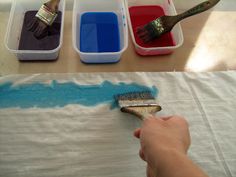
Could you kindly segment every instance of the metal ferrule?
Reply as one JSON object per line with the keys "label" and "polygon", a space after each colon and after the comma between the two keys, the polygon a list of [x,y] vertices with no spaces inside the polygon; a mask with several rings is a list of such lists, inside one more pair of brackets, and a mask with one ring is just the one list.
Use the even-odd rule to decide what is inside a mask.
{"label": "metal ferrule", "polygon": [[155,102],[156,101],[152,99],[150,100],[119,100],[119,104],[121,108],[124,107],[129,107],[144,106],[155,106],[159,105]]}
{"label": "metal ferrule", "polygon": [[36,17],[42,21],[46,24],[50,26],[52,25],[55,20],[57,16],[57,13],[55,12],[51,12],[47,6],[46,5],[42,5],[37,14],[36,13]]}
{"label": "metal ferrule", "polygon": [[162,22],[160,18],[157,19],[151,22],[153,26],[156,30],[157,34],[160,34],[164,32],[164,30]]}

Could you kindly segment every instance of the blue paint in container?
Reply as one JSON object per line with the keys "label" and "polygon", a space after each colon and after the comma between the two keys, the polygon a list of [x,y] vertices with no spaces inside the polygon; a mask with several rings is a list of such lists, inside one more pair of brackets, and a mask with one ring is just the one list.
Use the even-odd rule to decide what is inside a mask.
{"label": "blue paint in container", "polygon": [[76,40],[80,42],[80,51],[83,52],[97,53],[108,52],[119,52],[120,50],[120,36],[119,31],[118,18],[116,14],[112,12],[87,12],[81,15],[80,30],[80,40]]}

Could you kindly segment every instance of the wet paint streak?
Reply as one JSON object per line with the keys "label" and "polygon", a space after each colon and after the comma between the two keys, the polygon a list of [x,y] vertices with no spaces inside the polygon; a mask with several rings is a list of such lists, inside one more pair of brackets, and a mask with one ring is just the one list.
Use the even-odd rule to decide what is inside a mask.
{"label": "wet paint streak", "polygon": [[35,83],[13,86],[13,83],[8,83],[0,84],[0,108],[11,108],[15,107],[26,108],[30,108],[35,107],[42,108],[63,107],[70,104],[78,104],[86,106],[95,106],[99,104],[109,103],[113,107],[118,106],[114,102],[114,95],[121,94],[129,92],[144,91],[150,91],[154,96],[158,96],[158,90],[155,86],[149,87],[137,84],[138,83],[124,83],[114,84],[108,81],[104,81],[103,83],[96,85],[81,85],[71,82],[64,83],[60,83],[57,81],[52,81],[51,84]]}

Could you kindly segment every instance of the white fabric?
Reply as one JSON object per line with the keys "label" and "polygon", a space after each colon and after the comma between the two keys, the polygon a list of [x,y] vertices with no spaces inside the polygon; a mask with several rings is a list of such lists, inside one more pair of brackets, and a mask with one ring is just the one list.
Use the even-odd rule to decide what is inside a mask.
{"label": "white fabric", "polygon": [[[0,177],[145,177],[145,163],[138,158],[139,142],[132,135],[134,129],[140,126],[141,122],[133,116],[128,114],[122,113],[117,109],[110,110],[110,105],[105,104],[94,107],[87,107],[79,105],[71,105],[61,108],[50,108],[44,109],[36,108],[24,109],[16,108],[0,109]],[[115,83],[120,82],[135,82],[149,86],[155,85],[160,91],[158,100],[163,109],[158,115],[162,115],[177,114],[185,116],[189,122],[192,140],[192,144],[189,153],[192,160],[199,165],[212,177],[236,177],[236,80],[236,72],[228,72],[204,73],[107,73],[73,74],[53,74],[23,75],[9,76],[0,78],[0,84],[8,81],[12,81],[16,84],[32,82],[47,82],[54,79],[62,81],[71,81],[82,84],[98,84],[105,80],[111,81]]]}

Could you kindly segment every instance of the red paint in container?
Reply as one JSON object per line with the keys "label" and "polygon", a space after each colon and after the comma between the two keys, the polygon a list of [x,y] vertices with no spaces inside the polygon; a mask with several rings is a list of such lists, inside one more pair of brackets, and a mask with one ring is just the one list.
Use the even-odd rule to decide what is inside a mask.
{"label": "red paint in container", "polygon": [[155,6],[133,6],[129,8],[130,17],[133,31],[136,42],[136,43],[142,47],[149,48],[160,47],[175,46],[175,42],[171,33],[171,32],[164,34],[161,37],[150,42],[145,44],[141,40],[137,35],[136,32],[137,27],[142,26],[152,21],[161,16],[165,15],[165,13],[162,7],[154,5]]}

